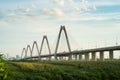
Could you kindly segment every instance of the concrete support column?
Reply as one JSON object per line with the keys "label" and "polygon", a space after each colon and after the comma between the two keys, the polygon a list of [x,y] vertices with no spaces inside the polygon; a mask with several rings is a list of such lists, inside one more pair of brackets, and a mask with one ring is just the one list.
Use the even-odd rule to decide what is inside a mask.
{"label": "concrete support column", "polygon": [[77,54],[75,54],[75,60],[77,60]]}
{"label": "concrete support column", "polygon": [[109,52],[109,56],[110,60],[113,60],[113,50],[110,50]]}
{"label": "concrete support column", "polygon": [[64,60],[68,60],[69,57],[67,56],[63,57],[66,59]]}
{"label": "concrete support column", "polygon": [[101,51],[100,54],[100,60],[103,61],[104,59],[104,51]]}
{"label": "concrete support column", "polygon": [[80,53],[79,56],[79,60],[82,60],[82,53]]}
{"label": "concrete support column", "polygon": [[87,61],[91,60],[89,58],[89,53],[85,53],[85,60]]}
{"label": "concrete support column", "polygon": [[92,52],[91,56],[92,54],[92,60],[94,61],[98,60],[96,58],[96,52]]}
{"label": "concrete support column", "polygon": [[51,60],[51,56],[49,56],[48,59]]}
{"label": "concrete support column", "polygon": [[61,57],[59,57],[60,60],[64,60],[63,59],[62,55]]}

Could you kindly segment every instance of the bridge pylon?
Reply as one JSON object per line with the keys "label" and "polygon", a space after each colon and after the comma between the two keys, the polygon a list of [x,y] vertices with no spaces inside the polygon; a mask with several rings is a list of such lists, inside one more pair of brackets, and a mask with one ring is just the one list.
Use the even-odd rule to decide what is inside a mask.
{"label": "bridge pylon", "polygon": [[32,57],[33,51],[35,46],[36,46],[37,52],[39,56],[39,60],[40,58],[40,54],[38,46],[37,41],[34,41],[32,46],[31,53],[31,59]]}
{"label": "bridge pylon", "polygon": [[57,42],[54,55],[55,59],[58,60],[57,55],[58,48],[59,44],[62,31],[64,31],[65,36],[68,48],[69,52],[71,53],[69,57],[69,60],[73,59],[72,58],[71,48],[70,45],[67,33],[65,26],[61,26],[58,36]]}
{"label": "bridge pylon", "polygon": [[24,59],[26,55],[26,49],[24,47],[22,50],[21,59],[22,61],[23,53],[25,53]]}
{"label": "bridge pylon", "polygon": [[42,41],[40,49],[40,56],[43,48],[43,44],[45,40],[46,40],[49,53],[49,60],[51,60],[51,51],[48,39],[46,35],[44,35]]}

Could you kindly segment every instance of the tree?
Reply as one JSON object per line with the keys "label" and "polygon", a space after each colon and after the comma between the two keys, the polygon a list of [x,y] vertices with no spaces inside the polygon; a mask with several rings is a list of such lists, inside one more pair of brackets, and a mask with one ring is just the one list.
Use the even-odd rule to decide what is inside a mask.
{"label": "tree", "polygon": [[1,53],[0,56],[0,80],[5,80],[7,77],[7,70],[5,66],[5,61],[3,59]]}

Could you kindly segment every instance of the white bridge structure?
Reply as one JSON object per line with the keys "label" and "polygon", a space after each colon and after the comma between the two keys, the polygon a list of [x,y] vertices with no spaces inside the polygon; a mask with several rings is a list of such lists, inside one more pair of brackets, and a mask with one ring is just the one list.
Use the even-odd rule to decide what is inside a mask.
{"label": "white bridge structure", "polygon": [[[55,52],[53,53],[51,53],[51,51],[48,39],[46,35],[44,35],[41,43],[40,50],[36,41],[34,41],[32,47],[29,45],[28,44],[26,48],[23,48],[21,56],[21,59],[26,60],[31,60],[36,59],[41,60],[42,58],[46,58],[46,60],[51,60],[53,56],[55,60],[61,60],[67,57],[68,60],[73,60],[73,55],[74,57],[74,59],[77,60],[82,60],[83,55],[85,56],[85,60],[88,61],[90,60],[90,52],[91,54],[91,58],[92,58],[91,60],[95,61],[97,60],[96,53],[100,52],[99,53],[99,57],[100,56],[99,60],[104,61],[105,58],[104,57],[106,51],[110,52],[109,53],[109,59],[112,60],[114,59],[114,51],[120,50],[120,46],[103,47],[101,48],[88,49],[82,50],[75,50],[71,51],[71,49],[70,45],[69,40],[65,26],[61,26],[58,36],[57,43],[56,42]],[[60,42],[61,34],[62,31],[64,31],[65,35],[68,48],[68,52],[58,52],[59,42]],[[49,52],[50,53],[46,54],[41,55],[42,50],[43,48],[43,44],[46,40],[48,50]],[[37,56],[33,56],[33,52],[36,47],[37,51],[38,56],[37,54]],[[31,54],[28,54],[28,50],[30,53]],[[25,55],[23,58],[23,54]]]}

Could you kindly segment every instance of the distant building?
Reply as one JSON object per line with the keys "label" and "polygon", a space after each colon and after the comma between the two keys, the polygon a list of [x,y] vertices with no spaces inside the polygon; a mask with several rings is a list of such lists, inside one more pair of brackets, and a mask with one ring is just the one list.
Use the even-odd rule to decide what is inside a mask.
{"label": "distant building", "polygon": [[20,56],[18,55],[16,55],[16,60],[20,60]]}

